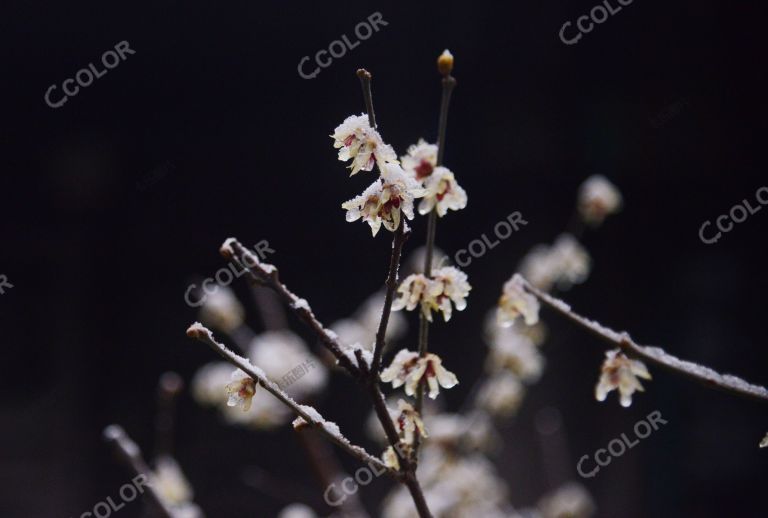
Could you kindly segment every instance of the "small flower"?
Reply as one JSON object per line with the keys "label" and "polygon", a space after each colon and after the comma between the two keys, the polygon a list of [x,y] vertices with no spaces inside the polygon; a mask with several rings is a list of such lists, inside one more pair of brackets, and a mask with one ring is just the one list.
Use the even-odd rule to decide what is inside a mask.
{"label": "small flower", "polygon": [[595,396],[598,401],[604,401],[608,393],[617,388],[620,394],[620,402],[623,407],[630,407],[632,400],[632,395],[636,390],[644,391],[637,377],[651,380],[651,376],[646,367],[642,362],[630,359],[618,350],[606,351],[606,358],[601,368],[601,375],[595,390]]}
{"label": "small flower", "polygon": [[240,406],[245,413],[250,409],[252,400],[256,390],[256,382],[242,370],[238,369],[231,374],[232,382],[226,386],[226,391],[229,396],[227,403],[229,407]]}
{"label": "small flower", "polygon": [[511,372],[521,381],[527,383],[537,382],[543,372],[545,360],[539,349],[534,343],[531,338],[527,336],[520,330],[518,325],[506,328],[499,328],[489,339],[490,352],[486,360],[486,371],[490,373],[497,373],[501,371]]}
{"label": "small flower", "polygon": [[448,300],[452,301],[458,311],[463,311],[467,305],[466,298],[469,294],[471,287],[467,280],[467,275],[457,268],[450,266],[437,269],[433,273],[434,281],[438,283],[442,286],[441,292],[437,299],[438,304],[446,322],[450,320],[451,314],[451,305]]}
{"label": "small flower", "polygon": [[394,232],[400,226],[401,212],[408,219],[414,219],[413,204],[414,199],[422,197],[425,193],[417,181],[407,176],[401,167],[395,164],[388,163],[381,166],[381,177],[367,188],[362,194],[342,204],[342,208],[347,210],[346,220],[350,222],[355,221],[361,218],[370,225],[374,236],[377,234],[382,224],[389,230]]}
{"label": "small flower", "polygon": [[402,168],[410,175],[421,181],[430,176],[436,166],[437,160],[438,146],[434,144],[429,144],[423,139],[419,139],[418,143],[409,147],[406,155],[401,157]]}
{"label": "small flower", "polygon": [[420,304],[422,313],[428,321],[432,322],[432,311],[441,311],[446,322],[450,320],[452,313],[451,301],[460,312],[467,307],[466,299],[472,286],[467,282],[467,275],[454,267],[444,267],[435,270],[433,279],[428,278],[422,274],[412,274],[407,277],[398,288],[399,298],[394,301],[392,309],[396,311],[405,308],[410,311]]}
{"label": "small flower", "polygon": [[503,288],[503,292],[498,304],[497,313],[497,320],[499,324],[504,327],[508,327],[512,325],[517,317],[522,315],[527,326],[537,324],[539,318],[538,315],[540,306],[538,301],[535,296],[527,292],[524,288],[522,280],[518,275],[514,275],[510,280],[506,282]]}
{"label": "small flower", "polygon": [[415,431],[418,430],[421,437],[428,437],[422,420],[419,414],[412,405],[401,399],[398,402],[398,408],[400,412],[396,422],[397,427],[405,443],[410,445],[414,443]]}
{"label": "small flower", "polygon": [[371,128],[367,115],[351,116],[336,128],[334,133],[331,137],[335,140],[334,147],[339,148],[338,159],[342,161],[353,160],[350,167],[352,176],[361,170],[371,171],[375,163],[378,163],[380,168],[386,163],[397,163],[397,157],[392,147],[384,143],[377,130]]}
{"label": "small flower", "polygon": [[193,494],[191,487],[180,467],[173,457],[163,456],[158,458],[156,464],[156,468],[150,475],[152,486],[165,503],[169,505],[179,505],[191,501]]}
{"label": "small flower", "polygon": [[387,467],[391,469],[398,470],[400,469],[400,465],[399,460],[392,446],[389,446],[384,452],[382,456],[382,460]]}
{"label": "small flower", "polygon": [[427,214],[436,207],[437,213],[439,217],[443,217],[449,209],[456,211],[465,208],[467,203],[467,195],[463,188],[458,185],[452,172],[443,166],[435,168],[433,174],[428,177],[424,182],[427,193],[419,205],[419,213],[423,215]]}
{"label": "small flower", "polygon": [[390,366],[381,372],[380,378],[384,383],[392,382],[393,389],[405,385],[405,393],[409,396],[414,396],[418,385],[422,382],[422,378],[426,377],[426,381],[429,387],[429,397],[434,400],[439,392],[439,385],[448,390],[459,383],[454,374],[443,367],[440,357],[432,353],[428,353],[422,358],[418,353],[403,349],[397,353]]}
{"label": "small flower", "polygon": [[243,307],[237,299],[234,293],[230,288],[218,285],[215,291],[207,295],[200,310],[200,319],[204,325],[215,327],[225,332],[230,333],[242,325],[244,317],[244,311]]}
{"label": "small flower", "polygon": [[600,225],[608,215],[618,212],[622,204],[622,196],[618,188],[602,175],[593,175],[586,180],[580,187],[578,197],[578,210],[583,220],[587,223],[594,226]]}
{"label": "small flower", "polygon": [[763,438],[759,444],[759,447],[762,448],[768,447],[768,434],[767,432],[764,438]]}

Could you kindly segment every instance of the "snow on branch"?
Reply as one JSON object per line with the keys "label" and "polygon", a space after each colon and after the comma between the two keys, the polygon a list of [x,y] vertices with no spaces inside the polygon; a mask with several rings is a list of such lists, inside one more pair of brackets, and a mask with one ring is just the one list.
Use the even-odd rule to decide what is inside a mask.
{"label": "snow on branch", "polygon": [[526,290],[535,296],[542,302],[563,316],[587,329],[599,337],[617,346],[627,355],[658,366],[701,383],[706,386],[740,396],[768,403],[768,388],[752,384],[738,377],[727,374],[721,374],[708,367],[678,358],[657,347],[638,345],[627,332],[618,332],[574,312],[567,303],[540,290],[518,275]]}
{"label": "snow on branch", "polygon": [[363,448],[352,444],[340,431],[336,424],[326,420],[312,407],[299,404],[283,391],[273,382],[267,378],[263,370],[251,364],[249,360],[236,354],[214,339],[211,331],[201,324],[196,322],[189,327],[186,333],[189,337],[194,338],[208,345],[224,359],[244,372],[289,408],[308,424],[322,431],[334,442],[364,463],[375,466],[379,469],[387,471],[396,476],[396,472],[387,467],[380,459],[371,455]]}

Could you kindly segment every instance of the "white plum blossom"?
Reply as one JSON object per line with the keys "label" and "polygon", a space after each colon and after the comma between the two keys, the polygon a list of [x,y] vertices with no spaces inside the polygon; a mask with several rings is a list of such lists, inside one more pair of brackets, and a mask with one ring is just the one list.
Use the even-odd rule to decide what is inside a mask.
{"label": "white plum blossom", "polygon": [[226,391],[228,396],[227,406],[233,407],[240,406],[245,413],[250,409],[252,399],[256,391],[256,383],[250,376],[240,369],[236,369],[231,376],[232,381],[226,387]]}
{"label": "white plum blossom", "polygon": [[440,357],[432,353],[427,353],[424,357],[420,357],[419,353],[403,349],[397,353],[390,366],[383,370],[380,375],[380,379],[386,383],[392,382],[393,389],[405,385],[405,393],[409,396],[414,396],[419,385],[424,377],[429,389],[429,397],[434,400],[439,393],[439,387],[450,389],[459,383],[454,374],[443,367]]}
{"label": "white plum blossom", "polygon": [[404,170],[418,180],[421,181],[430,176],[436,166],[437,162],[438,146],[434,144],[429,144],[423,139],[419,139],[418,143],[409,147],[407,151],[407,155],[401,157],[401,162]]}
{"label": "white plum blossom", "polygon": [[457,183],[454,175],[451,171],[444,167],[440,166],[435,168],[432,174],[424,180],[424,186],[427,192],[419,205],[419,213],[423,215],[430,213],[435,207],[439,217],[443,217],[449,209],[456,211],[465,208],[467,203],[467,195],[464,189]]}
{"label": "white plum blossom", "polygon": [[544,245],[536,245],[522,260],[519,267],[519,271],[528,281],[541,290],[548,291],[556,284],[559,289],[567,289],[574,285],[585,281],[589,274],[590,268],[590,258],[588,253],[571,234],[567,234],[560,235],[552,246]]}
{"label": "white plum blossom", "polygon": [[242,306],[231,289],[224,286],[218,285],[216,290],[211,293],[207,293],[199,313],[199,317],[202,323],[208,326],[217,328],[226,333],[230,333],[242,325],[244,317],[244,310]]}
{"label": "white plum blossom", "polygon": [[406,175],[400,166],[396,164],[388,163],[383,165],[380,178],[369,186],[362,194],[342,204],[342,208],[347,210],[346,219],[350,223],[361,218],[370,225],[374,236],[377,234],[382,224],[389,230],[393,232],[400,226],[401,214],[411,221],[414,217],[414,199],[422,197],[426,192],[416,180]]}
{"label": "white plum blossom", "polygon": [[340,125],[336,128],[332,137],[334,141],[334,147],[339,149],[338,159],[342,161],[352,160],[350,176],[362,170],[371,171],[377,162],[381,170],[386,163],[397,163],[397,157],[392,147],[384,143],[378,131],[370,126],[368,116],[364,114],[350,116]]}
{"label": "white plum blossom", "polygon": [[641,361],[630,359],[619,350],[606,351],[606,358],[601,368],[601,375],[595,390],[595,396],[597,400],[602,402],[612,390],[618,389],[620,396],[620,402],[623,407],[630,407],[632,400],[632,394],[636,391],[644,391],[637,377],[650,380],[651,376],[646,367]]}
{"label": "white plum blossom", "polygon": [[579,189],[578,198],[578,210],[583,220],[588,224],[595,226],[600,225],[608,215],[616,213],[621,209],[622,203],[622,196],[617,187],[602,175],[593,175],[583,182]]}
{"label": "white plum blossom", "polygon": [[396,424],[397,428],[405,443],[409,445],[414,443],[416,429],[418,430],[421,437],[427,438],[428,436],[422,420],[419,414],[412,405],[401,399],[398,402],[399,415],[397,417]]}
{"label": "white plum blossom", "polygon": [[432,322],[432,311],[441,311],[446,322],[450,320],[452,313],[452,302],[458,311],[464,310],[467,306],[466,299],[472,286],[467,282],[467,275],[457,268],[449,266],[436,269],[431,279],[422,274],[412,274],[405,278],[398,288],[398,298],[394,301],[392,309],[396,311],[404,308],[410,311],[420,306],[423,315],[428,321]]}
{"label": "white plum blossom", "polygon": [[510,280],[505,283],[497,308],[497,320],[498,324],[504,327],[510,327],[518,317],[522,316],[527,326],[533,325],[538,322],[540,305],[536,297],[525,290],[522,279],[518,275],[514,275]]}
{"label": "white plum blossom", "polygon": [[447,266],[438,269],[433,272],[433,280],[441,285],[441,293],[437,298],[438,305],[443,314],[445,322],[449,321],[451,316],[451,306],[449,300],[453,303],[458,311],[462,311],[467,307],[466,298],[469,294],[471,287],[467,280],[467,275],[456,267]]}

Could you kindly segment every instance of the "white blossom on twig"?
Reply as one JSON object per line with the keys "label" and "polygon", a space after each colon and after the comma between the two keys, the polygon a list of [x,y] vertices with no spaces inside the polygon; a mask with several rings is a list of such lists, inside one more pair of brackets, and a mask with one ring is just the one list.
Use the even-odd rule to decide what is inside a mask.
{"label": "white blossom on twig", "polygon": [[456,211],[460,210],[466,207],[467,201],[467,195],[465,191],[457,182],[453,173],[445,167],[440,166],[435,168],[432,174],[424,180],[424,185],[427,192],[418,207],[419,213],[423,215],[430,213],[436,207],[437,213],[439,217],[443,217],[449,209]]}
{"label": "white blossom on twig", "polygon": [[378,131],[370,126],[368,116],[364,114],[350,116],[340,125],[336,128],[332,137],[334,141],[334,147],[339,149],[338,159],[342,161],[352,160],[350,176],[362,170],[371,171],[377,162],[381,169],[386,163],[397,163],[397,157],[392,147],[384,143]]}
{"label": "white blossom on twig", "polygon": [[410,396],[414,396],[417,388],[424,378],[429,388],[429,397],[434,400],[439,393],[439,387],[450,389],[459,383],[454,374],[443,367],[440,357],[432,353],[427,353],[424,357],[420,357],[418,353],[404,349],[399,351],[390,365],[381,372],[380,379],[386,383],[392,382],[393,389],[405,385],[405,393]]}
{"label": "white blossom on twig", "polygon": [[620,402],[623,407],[630,407],[632,400],[632,394],[636,391],[644,391],[637,377],[650,380],[651,376],[646,367],[641,361],[631,359],[619,351],[619,349],[606,351],[606,358],[601,368],[601,375],[595,390],[595,396],[598,401],[604,401],[610,391],[618,389],[620,396]]}
{"label": "white blossom on twig", "polygon": [[602,175],[593,175],[583,182],[579,189],[578,198],[578,207],[579,213],[584,221],[590,225],[597,226],[601,224],[607,216],[616,213],[621,209],[622,203],[622,196],[617,187]]}
{"label": "white blossom on twig", "polygon": [[401,157],[401,163],[404,170],[418,180],[422,181],[431,175],[437,163],[438,146],[434,144],[429,144],[423,139],[419,139],[418,143],[409,147],[407,151],[407,155]]}
{"label": "white blossom on twig", "polygon": [[522,316],[527,325],[533,325],[538,322],[540,305],[536,297],[526,291],[519,276],[515,275],[510,280],[505,283],[502,294],[499,300],[497,311],[497,320],[499,324],[504,327],[510,327],[518,317]]}

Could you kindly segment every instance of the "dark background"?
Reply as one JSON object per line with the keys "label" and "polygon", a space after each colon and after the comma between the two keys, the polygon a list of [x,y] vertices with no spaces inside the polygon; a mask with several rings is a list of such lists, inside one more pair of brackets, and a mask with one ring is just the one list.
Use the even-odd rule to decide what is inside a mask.
{"label": "dark background", "polygon": [[[217,251],[224,238],[235,235],[248,245],[267,238],[285,282],[308,300],[324,323],[346,316],[383,283],[390,245],[386,231],[373,240],[366,225],[345,223],[340,203],[361,191],[373,178],[363,173],[349,180],[328,136],[346,116],[364,110],[354,70],[363,65],[374,74],[374,100],[383,137],[401,154],[420,136],[434,141],[440,92],[434,59],[447,46],[456,57],[457,84],[450,116],[446,161],[470,195],[467,209],[439,221],[437,244],[452,254],[514,210],[521,211],[530,225],[465,269],[473,286],[468,309],[432,332],[434,346],[463,383],[445,395],[450,408],[456,408],[479,373],[486,349],[480,337],[482,319],[524,253],[538,242],[551,242],[570,220],[577,186],[590,174],[605,174],[623,190],[626,209],[584,240],[595,262],[590,280],[564,296],[577,310],[676,354],[767,384],[764,310],[767,210],[757,213],[712,246],[699,241],[698,228],[765,185],[765,17],[757,2],[634,2],[570,47],[558,40],[560,25],[590,10],[597,1],[322,3],[302,2],[4,3],[0,20],[2,42],[0,271],[15,286],[0,297],[2,352],[0,359],[0,516],[77,516],[117,490],[129,477],[99,438],[105,424],[120,422],[147,452],[151,451],[155,388],[158,374],[173,368],[187,379],[213,355],[183,332],[197,316],[182,300],[188,283],[225,265]],[[594,401],[592,393],[602,355],[600,343],[552,314],[545,315],[553,333],[545,348],[547,371],[503,433],[508,447],[496,457],[516,506],[530,505],[554,482],[546,476],[534,427],[536,413],[549,405],[561,409],[570,455],[566,476],[577,479],[575,460],[604,446],[649,412],[659,409],[670,424],[586,482],[602,516],[764,516],[766,453],[756,447],[768,427],[764,406],[709,390],[658,370],[630,410]],[[289,431],[257,434],[229,427],[185,396],[181,402],[178,455],[208,516],[270,516],[288,502],[243,485],[242,472],[255,464],[301,487],[313,481]],[[124,39],[136,53],[57,110],[42,100],[50,84],[59,84]],[[298,60],[325,48],[377,10],[389,24],[310,81],[297,76]],[[359,425],[368,408],[347,379],[336,375],[321,411],[367,445]],[[389,485],[382,478],[363,492],[370,505]],[[418,217],[408,250],[424,240],[425,219]],[[134,503],[119,515],[135,516],[141,505]],[[260,325],[251,304],[249,321]]]}

